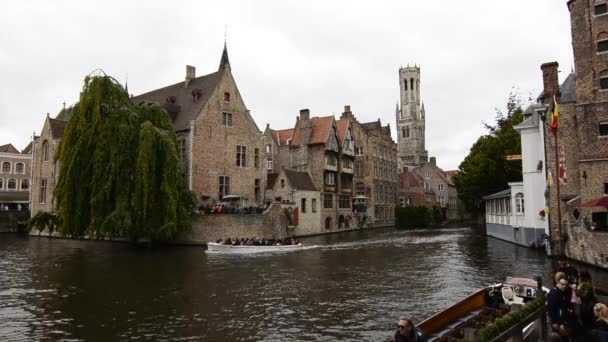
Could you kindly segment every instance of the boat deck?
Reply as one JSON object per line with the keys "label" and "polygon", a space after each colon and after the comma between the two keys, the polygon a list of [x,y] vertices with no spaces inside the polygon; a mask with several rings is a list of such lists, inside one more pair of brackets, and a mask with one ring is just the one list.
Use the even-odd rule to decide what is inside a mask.
{"label": "boat deck", "polygon": [[466,338],[465,328],[471,328],[478,329],[484,327],[489,322],[505,314],[507,312],[502,309],[487,307],[483,307],[469,312],[465,315],[450,322],[441,329],[428,336],[428,341],[433,342],[451,341],[453,339],[451,338],[460,339]]}

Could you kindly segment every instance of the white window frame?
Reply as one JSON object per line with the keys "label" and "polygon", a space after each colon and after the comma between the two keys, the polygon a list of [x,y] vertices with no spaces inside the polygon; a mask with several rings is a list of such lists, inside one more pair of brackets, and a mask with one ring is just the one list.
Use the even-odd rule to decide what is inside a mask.
{"label": "white window frame", "polygon": [[272,170],[273,168],[273,162],[274,161],[270,160],[265,161],[267,162],[266,168],[268,169],[266,170]]}
{"label": "white window frame", "polygon": [[525,212],[525,201],[524,194],[520,192],[515,195],[515,213],[519,215],[523,215]]}
{"label": "white window frame", "polygon": [[443,184],[438,184],[438,190],[444,192],[445,190],[445,188]]}
{"label": "white window frame", "polygon": [[229,112],[222,112],[222,126],[228,128],[233,127],[233,114]]}
{"label": "white window frame", "polygon": [[[25,173],[25,163],[21,162],[17,162],[15,163],[14,164],[14,173],[16,174],[20,174],[24,175]],[[22,165],[23,170],[21,171],[23,172],[18,172],[17,167],[18,165]]]}
{"label": "white window frame", "polygon": [[[0,163],[0,173],[7,174],[11,174],[12,172],[13,164],[11,162],[7,161],[2,161],[4,162]],[[9,169],[8,171],[4,171],[4,165],[7,164],[9,165]]]}
{"label": "white window frame", "polygon": [[19,190],[23,190],[23,182],[26,181],[27,181],[28,185],[26,189],[25,190],[30,190],[28,189],[30,189],[30,185],[31,185],[29,181],[29,179],[25,178],[24,178],[20,180],[19,185]]}
{"label": "white window frame", "polygon": [[[9,191],[18,191],[18,184],[17,179],[11,178],[9,179],[7,179],[6,190]],[[9,188],[9,185],[12,180],[16,186],[13,188]]]}
{"label": "white window frame", "polygon": [[335,174],[331,172],[329,172],[325,174],[325,183],[326,185],[335,186]]}

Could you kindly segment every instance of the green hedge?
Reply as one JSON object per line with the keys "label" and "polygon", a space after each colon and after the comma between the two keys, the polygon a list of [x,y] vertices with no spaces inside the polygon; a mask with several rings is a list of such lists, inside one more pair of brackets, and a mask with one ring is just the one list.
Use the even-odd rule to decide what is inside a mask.
{"label": "green hedge", "polygon": [[414,207],[399,207],[395,208],[395,224],[397,228],[402,229],[425,228],[429,226],[441,223],[442,216],[439,207],[428,208],[423,206],[416,206]]}
{"label": "green hedge", "polygon": [[521,310],[517,312],[511,312],[495,320],[484,327],[477,332],[477,342],[489,342],[516,324],[520,322],[545,305],[545,298],[544,293],[538,296],[534,301],[529,302],[523,306]]}

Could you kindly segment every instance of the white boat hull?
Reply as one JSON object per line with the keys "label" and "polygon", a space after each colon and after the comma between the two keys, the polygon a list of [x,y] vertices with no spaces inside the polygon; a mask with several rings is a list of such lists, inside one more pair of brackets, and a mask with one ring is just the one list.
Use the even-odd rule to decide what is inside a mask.
{"label": "white boat hull", "polygon": [[284,245],[262,246],[236,245],[229,245],[214,243],[207,243],[207,252],[219,253],[242,254],[256,253],[271,252],[282,252],[300,250],[302,249],[302,245]]}

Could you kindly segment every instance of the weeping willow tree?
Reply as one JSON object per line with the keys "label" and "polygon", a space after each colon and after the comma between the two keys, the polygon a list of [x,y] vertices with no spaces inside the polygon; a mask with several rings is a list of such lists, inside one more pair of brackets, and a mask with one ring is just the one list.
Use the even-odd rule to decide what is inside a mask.
{"label": "weeping willow tree", "polygon": [[67,125],[58,155],[61,171],[55,191],[60,224],[57,229],[60,234],[72,237],[90,236],[94,238],[117,237],[128,237],[134,241],[143,239],[151,241],[171,239],[179,232],[189,229],[189,214],[193,205],[192,194],[185,187],[183,177],[179,170],[175,135],[168,114],[157,105],[145,104],[134,106],[122,86],[110,76],[86,76],[79,101],[73,108],[73,113]]}

